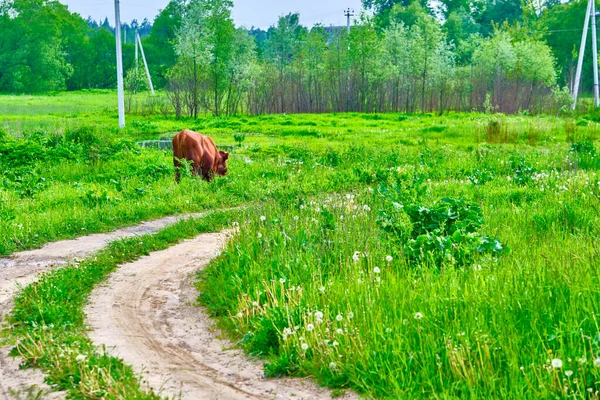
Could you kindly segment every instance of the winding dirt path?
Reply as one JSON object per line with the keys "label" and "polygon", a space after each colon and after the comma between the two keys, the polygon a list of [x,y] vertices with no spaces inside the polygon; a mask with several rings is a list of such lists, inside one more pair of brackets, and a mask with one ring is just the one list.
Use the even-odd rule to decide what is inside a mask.
{"label": "winding dirt path", "polygon": [[[96,234],[86,236],[75,239],[49,243],[39,249],[15,253],[8,257],[0,259],[0,322],[4,321],[6,315],[13,309],[13,299],[20,289],[34,282],[41,273],[63,266],[80,258],[85,257],[101,249],[111,242],[119,239],[156,232],[183,219],[194,217],[200,217],[206,214],[192,214],[180,216],[172,216],[117,230],[110,233]],[[0,398],[6,399],[37,398],[39,392],[43,398],[64,398],[64,394],[58,393],[49,393],[49,387],[43,383],[43,374],[38,370],[18,370],[19,360],[8,356],[11,346],[0,346]]]}
{"label": "winding dirt path", "polygon": [[232,343],[216,338],[214,325],[205,312],[194,305],[197,295],[193,285],[194,273],[205,266],[222,248],[227,238],[227,233],[201,235],[165,250],[155,252],[134,262],[122,266],[110,276],[106,284],[94,290],[87,308],[88,324],[92,329],[89,335],[97,346],[106,345],[108,350],[135,368],[144,377],[144,384],[162,395],[185,399],[330,399],[329,391],[319,388],[308,380],[286,379],[270,380],[264,379],[261,363],[248,360],[239,350],[225,350],[232,347]]}

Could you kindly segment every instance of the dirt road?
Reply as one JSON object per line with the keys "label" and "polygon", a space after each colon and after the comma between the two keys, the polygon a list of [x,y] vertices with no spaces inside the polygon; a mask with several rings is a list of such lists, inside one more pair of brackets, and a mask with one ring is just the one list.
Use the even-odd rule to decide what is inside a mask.
{"label": "dirt road", "polygon": [[132,263],[124,265],[111,275],[105,285],[94,290],[87,308],[88,323],[92,329],[90,336],[97,345],[105,344],[109,350],[142,373],[146,385],[165,396],[187,399],[246,399],[250,398],[283,399],[330,399],[328,391],[320,389],[308,380],[268,380],[264,378],[261,363],[250,361],[238,350],[225,350],[231,347],[231,343],[217,338],[212,322],[204,311],[193,305],[198,294],[193,286],[193,274],[207,264],[221,250],[227,235],[222,234],[204,234],[162,251],[155,252]]}
{"label": "dirt road", "polygon": [[[145,385],[166,396],[188,399],[323,399],[330,398],[329,392],[319,388],[308,380],[264,380],[261,363],[248,360],[239,350],[228,350],[233,344],[218,338],[212,322],[203,311],[194,305],[198,293],[193,286],[193,274],[208,263],[221,249],[226,239],[226,234],[205,234],[162,251],[155,252],[135,262],[121,266],[104,285],[94,290],[87,309],[88,323],[92,328],[90,336],[97,345],[106,345],[108,349],[134,367],[145,379]],[[13,305],[13,299],[20,287],[33,283],[41,273],[87,256],[105,247],[109,242],[123,238],[156,232],[184,217],[169,217],[105,234],[99,234],[48,244],[41,249],[17,253],[0,260],[0,318],[9,313]],[[8,356],[9,346],[0,347],[0,399],[63,399],[64,393],[51,391],[43,382],[43,374],[38,370],[18,370],[18,361]],[[356,398],[350,394],[343,398]]]}
{"label": "dirt road", "polygon": [[[34,282],[41,273],[57,267],[63,266],[76,259],[85,257],[101,249],[111,242],[119,239],[156,232],[183,219],[202,216],[204,214],[193,214],[181,216],[172,216],[117,230],[110,233],[89,235],[72,240],[68,240],[50,243],[36,250],[15,253],[8,257],[0,259],[0,321],[5,321],[5,315],[12,310],[14,297],[18,292],[20,287],[26,286]],[[0,398],[26,398],[41,391],[48,392],[48,387],[43,384],[43,375],[37,370],[20,371],[18,367],[19,361],[8,356],[11,346],[0,347]],[[65,397],[59,394],[50,394],[43,398],[58,398]]]}

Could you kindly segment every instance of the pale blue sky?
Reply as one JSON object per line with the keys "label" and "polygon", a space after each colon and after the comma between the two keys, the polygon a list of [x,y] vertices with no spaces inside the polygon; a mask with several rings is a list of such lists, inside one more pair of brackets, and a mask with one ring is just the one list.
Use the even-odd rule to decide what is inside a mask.
{"label": "pale blue sky", "polygon": [[[342,11],[349,7],[354,9],[358,13],[361,8],[361,0],[304,0],[296,1],[274,0],[234,0],[234,6],[233,15],[236,25],[253,26],[266,28],[275,23],[280,15],[284,15],[290,12],[300,12],[301,24],[309,26],[319,23],[326,25],[343,25],[347,22]],[[121,8],[121,19],[128,22],[135,18],[140,21],[146,18],[152,21],[158,13],[162,9],[168,4],[169,0],[120,0]],[[71,11],[79,13],[85,18],[91,16],[96,20],[102,20],[107,16],[112,26],[114,23],[114,1],[108,0],[60,0],[60,2],[67,5]]]}

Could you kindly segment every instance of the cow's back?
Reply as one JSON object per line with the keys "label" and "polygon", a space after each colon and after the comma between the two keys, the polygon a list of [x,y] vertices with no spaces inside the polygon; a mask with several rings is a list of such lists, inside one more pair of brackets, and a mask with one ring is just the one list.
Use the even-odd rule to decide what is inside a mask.
{"label": "cow's back", "polygon": [[173,149],[174,157],[181,159],[186,159],[192,161],[199,162],[202,155],[202,136],[195,132],[188,130],[183,130],[173,137]]}

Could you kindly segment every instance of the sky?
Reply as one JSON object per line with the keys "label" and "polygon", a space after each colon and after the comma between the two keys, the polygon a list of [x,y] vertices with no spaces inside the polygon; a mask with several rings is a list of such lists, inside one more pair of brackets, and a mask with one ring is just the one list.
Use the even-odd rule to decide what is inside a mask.
{"label": "sky", "polygon": [[[333,25],[345,25],[347,21],[343,11],[348,8],[354,9],[358,15],[361,9],[361,0],[234,0],[233,17],[236,25],[249,28],[253,26],[265,29],[276,23],[279,16],[294,12],[299,12],[301,24],[307,26],[311,26],[317,23],[321,23],[326,26]],[[165,8],[170,0],[120,0],[121,18],[122,22],[129,22],[133,19],[140,21],[147,17],[152,22],[161,9]],[[110,23],[114,26],[114,1],[108,0],[60,0],[61,3],[66,4],[71,11],[78,13],[85,18],[89,16],[96,20],[103,20],[107,16]]]}

